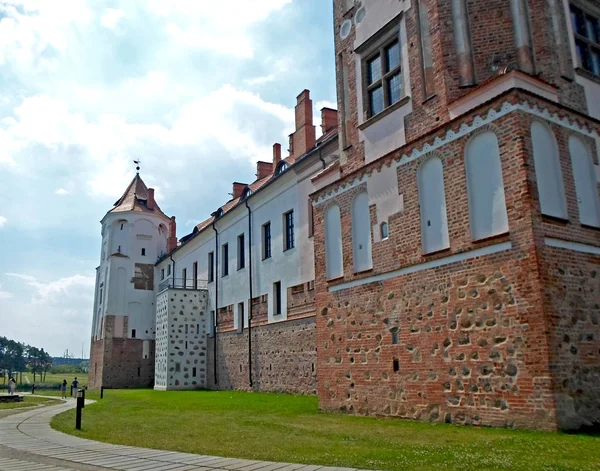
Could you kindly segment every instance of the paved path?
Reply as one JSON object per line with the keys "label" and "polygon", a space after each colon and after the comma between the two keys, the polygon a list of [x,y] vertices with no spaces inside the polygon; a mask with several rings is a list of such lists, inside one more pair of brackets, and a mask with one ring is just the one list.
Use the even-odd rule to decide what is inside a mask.
{"label": "paved path", "polygon": [[352,468],[340,468],[225,458],[108,444],[71,436],[51,429],[49,423],[52,417],[75,406],[75,401],[71,399],[62,404],[40,408],[24,409],[23,412],[0,419],[0,470],[36,471],[40,470],[57,471],[77,469],[84,470],[161,471],[337,471],[357,471]]}

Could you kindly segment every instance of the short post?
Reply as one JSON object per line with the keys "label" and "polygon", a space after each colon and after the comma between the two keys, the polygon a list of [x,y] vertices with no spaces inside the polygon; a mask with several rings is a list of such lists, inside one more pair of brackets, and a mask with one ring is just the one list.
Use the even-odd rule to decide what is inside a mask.
{"label": "short post", "polygon": [[104,386],[101,386],[101,390],[100,399],[103,399],[104,390]]}
{"label": "short post", "polygon": [[82,409],[83,409],[84,405],[84,393],[81,389],[77,391],[76,416],[76,428],[77,430],[81,430]]}
{"label": "short post", "polygon": [[71,384],[70,389],[70,396],[73,397],[73,387]]}
{"label": "short post", "polygon": [[32,384],[32,389],[31,394],[33,395],[35,392],[35,384]]}

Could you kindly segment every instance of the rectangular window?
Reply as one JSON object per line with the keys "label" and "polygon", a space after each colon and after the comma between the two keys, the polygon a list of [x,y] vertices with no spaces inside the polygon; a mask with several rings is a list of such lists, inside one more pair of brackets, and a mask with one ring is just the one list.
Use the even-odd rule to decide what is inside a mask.
{"label": "rectangular window", "polygon": [[238,304],[238,314],[237,331],[238,333],[242,333],[244,328],[244,303],[242,302]]}
{"label": "rectangular window", "polygon": [[208,255],[208,282],[213,282],[214,280],[214,252],[210,252]]}
{"label": "rectangular window", "polygon": [[262,235],[263,245],[262,249],[263,260],[267,259],[271,257],[271,223],[269,222],[262,226]]}
{"label": "rectangular window", "polygon": [[162,269],[161,270],[161,280],[164,280],[165,276],[165,272],[164,268]]}
{"label": "rectangular window", "polygon": [[274,315],[277,315],[281,314],[281,308],[282,304],[281,295],[281,283],[280,281],[273,283],[273,287],[274,305],[273,307],[274,311]]}
{"label": "rectangular window", "polygon": [[198,262],[193,262],[193,289],[198,289]]}
{"label": "rectangular window", "polygon": [[403,97],[403,83],[401,71],[401,50],[396,29],[393,36],[387,36],[387,40],[380,43],[370,49],[363,61],[363,92],[368,118],[376,115],[397,102]]}
{"label": "rectangular window", "polygon": [[146,255],[146,250],[147,249],[143,248],[141,250],[141,255],[144,256]]}
{"label": "rectangular window", "polygon": [[228,244],[223,244],[222,247],[222,277],[224,277],[228,275],[229,274],[229,270],[228,266],[229,266],[228,248]]}
{"label": "rectangular window", "polygon": [[309,238],[314,236],[314,209],[313,207],[311,198],[308,198],[308,236]]}
{"label": "rectangular window", "polygon": [[581,68],[596,75],[600,76],[600,20],[598,15],[574,5],[571,5],[571,16],[577,53]]}
{"label": "rectangular window", "polygon": [[136,338],[136,329],[132,329],[131,334],[131,338],[133,338],[131,339]]}
{"label": "rectangular window", "polygon": [[193,368],[192,376],[195,377],[197,376],[197,369],[198,368],[194,367]]}
{"label": "rectangular window", "polygon": [[183,269],[182,272],[182,281],[181,286],[185,289],[187,286],[187,269]]}
{"label": "rectangular window", "polygon": [[99,296],[99,302],[100,306],[102,304],[103,294],[103,289],[100,289]]}
{"label": "rectangular window", "polygon": [[237,239],[237,269],[239,270],[245,268],[245,238],[244,234],[240,234]]}
{"label": "rectangular window", "polygon": [[180,372],[181,370],[181,363],[177,362],[175,364],[175,370],[176,372]]}
{"label": "rectangular window", "polygon": [[170,263],[167,267],[167,276],[170,276],[171,274],[171,267]]}
{"label": "rectangular window", "polygon": [[294,247],[294,214],[292,210],[284,214],[285,239],[284,240],[284,250],[288,250]]}

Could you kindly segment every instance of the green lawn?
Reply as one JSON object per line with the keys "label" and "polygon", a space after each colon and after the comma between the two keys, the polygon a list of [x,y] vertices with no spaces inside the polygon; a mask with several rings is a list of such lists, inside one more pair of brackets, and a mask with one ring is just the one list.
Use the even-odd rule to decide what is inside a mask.
{"label": "green lawn", "polygon": [[57,400],[32,396],[24,396],[24,400],[22,402],[10,403],[0,403],[0,410],[14,409],[21,408],[30,407],[40,405],[51,405],[60,403],[61,401]]}
{"label": "green lawn", "polygon": [[54,418],[51,425],[58,430],[87,438],[119,444],[229,457],[385,470],[493,470],[500,469],[523,470],[600,470],[600,437],[471,427],[442,424],[435,425],[395,419],[378,419],[319,412],[316,397],[222,391],[218,392],[199,391],[161,392],[144,390],[106,390],[104,399],[83,410],[83,429],[79,432],[74,431],[75,411],[71,410]]}
{"label": "green lawn", "polygon": [[[68,388],[75,377],[77,377],[79,382],[79,386],[83,386],[88,384],[88,373],[83,373],[55,374],[47,373],[43,384],[52,385],[62,383],[63,380],[67,380]],[[34,381],[33,374],[29,372],[23,372],[22,376],[23,378],[23,384],[26,385],[25,377],[27,377],[30,386]],[[9,379],[0,379],[0,385],[5,388]],[[35,384],[42,384],[41,376],[36,374],[36,379]],[[16,380],[20,380],[20,376],[15,378]]]}

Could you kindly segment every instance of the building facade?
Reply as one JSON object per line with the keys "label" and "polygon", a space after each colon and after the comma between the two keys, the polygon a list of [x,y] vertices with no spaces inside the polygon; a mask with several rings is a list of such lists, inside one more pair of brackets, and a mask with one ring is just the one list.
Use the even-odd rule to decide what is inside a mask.
{"label": "building facade", "polygon": [[340,179],[315,193],[315,239],[318,393],[322,409],[456,423],[560,429],[591,427],[600,424],[600,227],[599,178],[600,16],[597,2],[569,1],[362,0],[334,0],[340,140]]}

